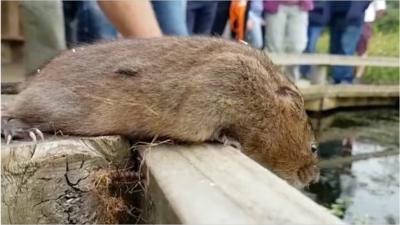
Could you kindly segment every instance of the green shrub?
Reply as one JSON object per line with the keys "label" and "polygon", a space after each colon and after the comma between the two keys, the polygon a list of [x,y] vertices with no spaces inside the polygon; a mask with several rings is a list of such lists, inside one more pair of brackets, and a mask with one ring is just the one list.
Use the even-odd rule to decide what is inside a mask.
{"label": "green shrub", "polygon": [[[399,1],[387,1],[387,12],[385,16],[377,20],[374,24],[373,31],[373,35],[370,41],[368,49],[368,56],[400,57],[399,26]],[[375,84],[399,84],[399,68],[370,67],[367,67],[361,80],[362,83]],[[329,49],[329,32],[325,31],[317,43],[317,53],[328,53]]]}

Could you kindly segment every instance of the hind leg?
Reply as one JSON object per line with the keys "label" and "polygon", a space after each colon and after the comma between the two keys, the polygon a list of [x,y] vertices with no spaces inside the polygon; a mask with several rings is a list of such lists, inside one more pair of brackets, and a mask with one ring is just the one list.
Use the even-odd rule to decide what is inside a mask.
{"label": "hind leg", "polygon": [[37,128],[38,126],[33,125],[23,121],[24,120],[12,118],[2,117],[1,120],[1,134],[5,139],[7,144],[9,144],[10,143],[12,139],[30,139],[35,142],[36,142],[38,138],[39,138],[44,141],[44,136],[42,132]]}
{"label": "hind leg", "polygon": [[235,139],[228,136],[227,135],[224,131],[220,129],[221,130],[217,130],[213,135],[212,140],[216,141],[224,145],[231,146],[239,150],[243,149],[242,148],[240,143],[236,140]]}

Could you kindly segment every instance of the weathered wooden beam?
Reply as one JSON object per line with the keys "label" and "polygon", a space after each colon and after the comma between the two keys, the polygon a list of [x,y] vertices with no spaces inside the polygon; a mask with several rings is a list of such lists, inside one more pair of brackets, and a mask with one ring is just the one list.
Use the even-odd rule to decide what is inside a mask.
{"label": "weathered wooden beam", "polygon": [[285,66],[290,65],[320,65],[331,66],[335,65],[342,66],[363,66],[386,67],[400,67],[399,57],[375,57],[371,56],[363,58],[364,57],[352,56],[335,55],[327,54],[288,54],[268,53],[268,55],[272,60],[276,64]]}
{"label": "weathered wooden beam", "polygon": [[126,140],[116,136],[110,137],[82,138],[57,138],[38,143],[22,142],[1,146],[1,222],[8,224],[31,224],[44,223],[48,224],[91,223],[105,223],[100,219],[104,215],[99,215],[100,204],[94,190],[93,181],[96,172],[102,168],[108,168],[110,164],[121,165],[129,158],[129,144]]}
{"label": "weathered wooden beam", "polygon": [[324,208],[318,205],[282,180],[237,150],[227,146],[203,144],[190,146],[162,145],[145,150],[145,161],[149,169],[150,178],[149,185],[151,205],[150,216],[150,222],[157,223],[221,224],[344,224],[339,219],[332,215]]}
{"label": "weathered wooden beam", "polygon": [[345,97],[349,98],[368,97],[399,97],[399,89],[397,85],[359,85],[353,84],[351,85],[313,85],[308,87],[300,88],[305,100],[313,99],[317,98],[326,97]]}
{"label": "weathered wooden beam", "polygon": [[387,106],[399,104],[399,90],[397,85],[313,85],[309,87],[301,88],[301,91],[304,97],[306,110],[313,111],[320,111],[329,110],[341,107],[350,107],[373,106]]}
{"label": "weathered wooden beam", "polygon": [[[327,210],[313,202],[273,174],[231,147],[204,144],[190,146],[164,145],[148,148],[144,151],[145,162],[149,176],[147,206],[144,221],[158,223],[237,224],[241,223],[252,224],[343,224],[340,220],[330,214]],[[93,177],[98,169],[108,167],[110,163],[123,166],[129,157],[129,143],[120,137],[72,138],[52,139],[37,144],[24,142],[2,146],[2,209],[1,218],[3,223],[96,223],[103,222],[97,210],[101,204],[93,189]]]}

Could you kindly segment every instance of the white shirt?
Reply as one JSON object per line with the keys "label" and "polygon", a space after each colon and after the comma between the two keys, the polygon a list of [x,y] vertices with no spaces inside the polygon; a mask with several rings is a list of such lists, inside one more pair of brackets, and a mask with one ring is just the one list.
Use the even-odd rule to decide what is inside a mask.
{"label": "white shirt", "polygon": [[373,1],[366,10],[365,13],[364,21],[367,22],[374,22],[375,20],[376,15],[376,11],[383,10],[387,9],[386,8],[386,1],[384,0],[373,0]]}

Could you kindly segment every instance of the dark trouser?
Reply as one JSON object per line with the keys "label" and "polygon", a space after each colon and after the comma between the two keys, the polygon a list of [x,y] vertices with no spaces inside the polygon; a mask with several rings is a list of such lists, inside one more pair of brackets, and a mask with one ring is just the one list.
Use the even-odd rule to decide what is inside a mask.
{"label": "dark trouser", "polygon": [[92,1],[63,1],[63,7],[65,19],[65,26],[67,43],[71,45],[72,44],[83,43],[91,43],[100,40],[111,40],[117,38],[117,31],[114,27],[105,16],[99,7],[97,1],[90,0]]}
{"label": "dark trouser", "polygon": [[218,2],[214,1],[187,1],[187,22],[188,30],[190,34],[198,34],[207,35],[211,34],[211,32],[216,14],[217,6]]}
{"label": "dark trouser", "polygon": [[[358,41],[359,41],[362,30],[362,25],[352,25],[346,24],[345,16],[336,15],[338,16],[332,16],[332,19],[330,27],[330,54],[347,55],[353,55],[355,54]],[[331,69],[331,75],[335,83],[352,83],[354,78],[354,67],[348,66],[333,66]]]}
{"label": "dark trouser", "polygon": [[217,10],[216,9],[216,14],[213,25],[211,33],[212,35],[216,35],[221,36],[223,33],[229,17],[229,13],[231,2],[232,1],[218,1]]}
{"label": "dark trouser", "polygon": [[[317,43],[322,32],[324,27],[320,26],[313,25],[309,25],[308,28],[307,34],[308,38],[306,49],[303,51],[306,53],[315,53],[316,49]],[[310,74],[311,70],[311,66],[307,65],[305,65],[300,67],[300,71],[303,76],[311,75]]]}

